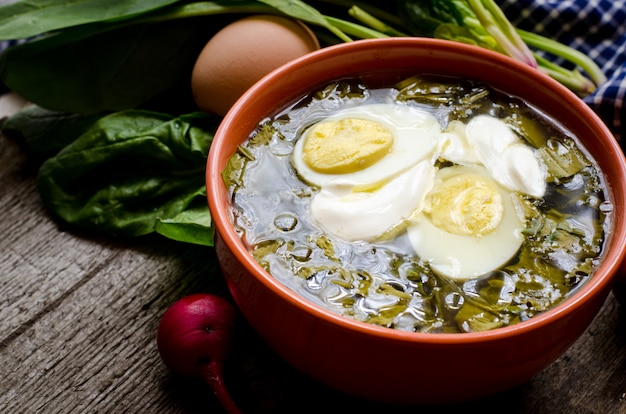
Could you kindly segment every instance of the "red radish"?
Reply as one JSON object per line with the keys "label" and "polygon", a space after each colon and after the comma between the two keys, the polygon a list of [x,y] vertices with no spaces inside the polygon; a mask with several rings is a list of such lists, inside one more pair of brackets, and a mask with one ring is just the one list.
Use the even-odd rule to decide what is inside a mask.
{"label": "red radish", "polygon": [[223,380],[223,365],[231,348],[237,312],[234,306],[224,298],[211,294],[199,293],[184,297],[175,302],[162,316],[158,329],[157,344],[162,360],[168,368],[181,375],[191,377],[200,377],[208,383],[224,408],[230,413],[241,413],[229,394]]}

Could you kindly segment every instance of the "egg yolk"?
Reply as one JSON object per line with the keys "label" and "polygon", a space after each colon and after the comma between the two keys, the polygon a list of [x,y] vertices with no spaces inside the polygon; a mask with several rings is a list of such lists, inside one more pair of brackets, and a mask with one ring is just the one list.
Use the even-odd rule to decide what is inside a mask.
{"label": "egg yolk", "polygon": [[394,139],[393,134],[383,126],[378,123],[361,119],[341,119],[343,120],[321,122],[311,127],[306,135],[303,147],[303,161],[312,169],[322,173],[331,174],[346,174],[361,170],[374,164],[384,157],[391,149]]}
{"label": "egg yolk", "polygon": [[498,190],[483,176],[471,174],[464,174],[450,177],[436,184],[432,192],[428,195],[426,211],[429,215],[433,225],[449,233],[466,236],[479,237],[489,233],[496,229],[502,218],[504,210],[502,196]]}

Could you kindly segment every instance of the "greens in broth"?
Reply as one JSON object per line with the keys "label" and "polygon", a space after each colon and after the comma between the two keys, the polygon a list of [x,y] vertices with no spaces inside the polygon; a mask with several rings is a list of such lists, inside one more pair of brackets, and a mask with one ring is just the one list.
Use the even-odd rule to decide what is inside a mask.
{"label": "greens in broth", "polygon": [[[591,276],[601,257],[610,209],[599,172],[571,133],[517,98],[508,96],[481,83],[419,74],[404,80],[389,88],[375,88],[360,80],[343,80],[331,84],[262,124],[231,158],[222,178],[232,193],[232,212],[234,225],[254,257],[268,272],[297,293],[319,305],[350,318],[385,327],[418,332],[449,333],[483,331],[518,323],[558,305]],[[416,254],[406,254],[406,237],[401,235],[391,242],[347,242],[323,232],[307,212],[311,198],[319,189],[301,181],[289,161],[293,146],[305,128],[330,115],[349,101],[368,103],[396,100],[425,109],[435,115],[444,130],[452,120],[466,121],[479,114],[489,114],[503,120],[521,137],[537,149],[548,170],[547,194],[540,200],[517,193],[518,203],[526,212],[525,239],[517,255],[504,266],[477,278],[459,281],[437,275]]]}

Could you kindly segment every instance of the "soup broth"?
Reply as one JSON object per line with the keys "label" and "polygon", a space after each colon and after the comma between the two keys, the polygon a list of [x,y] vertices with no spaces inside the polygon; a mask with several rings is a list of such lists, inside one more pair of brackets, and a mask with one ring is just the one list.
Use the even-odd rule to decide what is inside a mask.
{"label": "soup broth", "polygon": [[[454,333],[483,331],[518,323],[556,306],[591,276],[601,257],[613,207],[605,195],[603,180],[592,159],[566,128],[516,97],[508,96],[481,83],[420,74],[388,85],[373,84],[364,79],[335,81],[264,121],[232,157],[222,175],[232,197],[232,221],[254,258],[276,279],[311,302],[349,318],[389,328],[415,332]],[[493,131],[503,127],[515,155],[486,148],[503,146],[499,135]],[[350,132],[340,138],[351,143],[349,148],[325,146],[338,130]],[[355,163],[342,154],[355,146],[361,148]],[[380,116],[399,124],[386,127],[373,125]],[[369,198],[380,204],[380,209],[367,212]],[[410,154],[387,162],[389,154]],[[416,118],[421,119],[417,133],[411,132]],[[478,157],[470,147],[486,147]],[[418,171],[425,171],[425,178],[415,179]]]}

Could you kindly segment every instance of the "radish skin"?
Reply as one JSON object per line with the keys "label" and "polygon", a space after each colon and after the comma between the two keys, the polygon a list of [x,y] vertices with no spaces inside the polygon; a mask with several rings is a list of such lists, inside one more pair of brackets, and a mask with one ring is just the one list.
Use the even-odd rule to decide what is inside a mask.
{"label": "radish skin", "polygon": [[216,397],[229,414],[237,414],[242,413],[231,397],[224,382],[223,375],[224,363],[232,347],[233,335],[238,312],[233,305],[225,299],[219,296],[203,293],[183,297],[170,306],[160,320],[157,337],[157,344],[160,355],[165,365],[177,374],[188,377],[200,377],[211,387]]}

